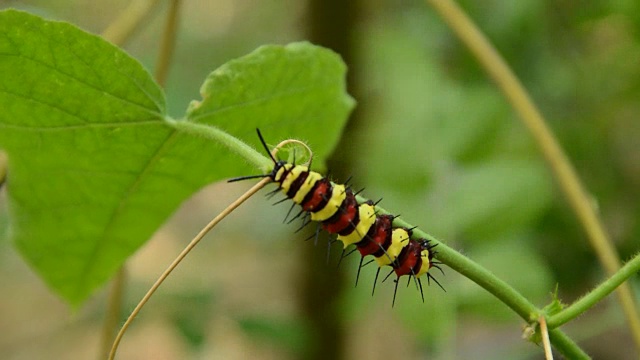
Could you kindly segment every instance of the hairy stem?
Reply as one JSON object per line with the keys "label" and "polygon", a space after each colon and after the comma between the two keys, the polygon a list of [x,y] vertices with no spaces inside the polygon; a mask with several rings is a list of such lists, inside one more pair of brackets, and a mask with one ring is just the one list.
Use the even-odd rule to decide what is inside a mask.
{"label": "hairy stem", "polygon": [[550,328],[556,328],[575,318],[590,308],[612,292],[625,281],[636,274],[640,271],[640,254],[637,254],[633,259],[628,262],[615,274],[609,278],[593,290],[569,306],[553,316],[548,317],[547,324]]}
{"label": "hairy stem", "polygon": [[180,131],[207,138],[212,140],[222,145],[243,158],[257,168],[266,173],[273,167],[272,161],[256,150],[242,141],[220,129],[215,127],[186,120],[175,120],[167,117],[165,120],[167,124]]}
{"label": "hairy stem", "polygon": [[576,343],[571,340],[568,336],[558,329],[554,329],[549,331],[549,338],[554,347],[568,359],[581,360],[591,359],[591,357],[580,348]]}
{"label": "hairy stem", "polygon": [[[591,197],[585,191],[575,171],[538,110],[524,88],[502,58],[476,26],[453,0],[427,0],[474,55],[496,83],[516,111],[536,142],[563,192],[585,230],[599,260],[610,277],[620,269],[620,262],[614,247],[605,230],[593,206]],[[625,283],[618,288],[617,293],[638,350],[640,351],[640,317],[630,287]]]}

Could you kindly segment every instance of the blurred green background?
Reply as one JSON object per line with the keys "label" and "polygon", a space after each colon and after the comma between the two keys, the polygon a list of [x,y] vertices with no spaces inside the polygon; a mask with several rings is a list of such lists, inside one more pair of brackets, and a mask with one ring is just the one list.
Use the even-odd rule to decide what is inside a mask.
{"label": "blurred green background", "polygon": [[[167,86],[170,114],[180,117],[210,70],[265,43],[285,43],[305,39],[336,49],[349,64],[349,87],[359,104],[328,167],[337,182],[353,175],[354,188],[366,187],[364,195],[373,199],[384,198],[382,205],[487,267],[541,307],[548,302],[557,285],[560,299],[569,303],[605,278],[584,233],[558,190],[528,133],[485,74],[431,8],[419,0],[303,1],[183,0],[176,51]],[[423,305],[413,286],[400,287],[395,308],[391,308],[393,282],[379,283],[371,298],[374,266],[363,267],[357,289],[354,285],[358,256],[348,257],[337,267],[340,250],[336,246],[327,265],[325,233],[318,246],[302,241],[309,233],[293,234],[297,226],[281,224],[288,205],[276,206],[259,195],[227,219],[205,239],[160,289],[126,335],[118,355],[120,359],[365,359],[542,359],[542,350],[520,339],[524,322],[482,289],[444,266],[445,275],[433,273],[447,291],[428,286]],[[460,1],[507,60],[547,118],[592,195],[623,260],[638,251],[640,178],[640,2],[633,0],[599,1]],[[0,359],[95,359],[107,294],[104,289],[76,313],[49,292],[21,260],[4,234],[0,241]],[[251,184],[213,184],[185,203],[129,263],[125,308],[127,315],[151,284],[198,230]],[[634,357],[632,343],[616,302],[611,296],[588,313],[563,328],[595,358],[626,359]],[[129,1],[0,1],[0,8],[15,7],[49,18],[69,21],[98,34],[126,7]],[[167,2],[161,5],[124,48],[153,70]],[[4,212],[0,224],[6,229]]]}

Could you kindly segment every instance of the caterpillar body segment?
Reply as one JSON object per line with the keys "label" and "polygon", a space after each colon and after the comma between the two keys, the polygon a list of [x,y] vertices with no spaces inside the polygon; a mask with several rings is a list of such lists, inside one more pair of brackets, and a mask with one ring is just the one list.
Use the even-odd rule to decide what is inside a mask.
{"label": "caterpillar body segment", "polygon": [[[346,248],[350,245],[359,243],[363,241],[370,241],[365,237],[375,222],[376,217],[373,206],[367,203],[359,204],[358,206],[357,216],[356,221],[352,221],[348,227],[338,235],[337,239],[343,242],[344,248]],[[355,201],[355,196],[351,195],[353,198]]]}
{"label": "caterpillar body segment", "polygon": [[[363,258],[371,255],[379,266],[374,283],[374,292],[380,267],[389,266],[393,269],[387,276],[396,273],[393,302],[394,304],[399,278],[406,275],[414,279],[424,302],[424,298],[420,277],[426,274],[428,280],[432,280],[442,287],[429,272],[430,268],[434,267],[442,271],[438,262],[434,261],[434,246],[425,239],[412,239],[412,229],[393,226],[394,215],[376,214],[376,203],[369,201],[358,203],[356,196],[349,186],[335,183],[318,173],[310,170],[307,166],[293,164],[277,160],[272,156],[259,130],[258,135],[264,147],[275,165],[269,174],[241,177],[229,180],[230,182],[248,179],[268,177],[280,186],[277,190],[281,191],[296,204],[301,206],[301,212],[294,219],[306,212],[304,226],[310,221],[319,222],[324,230],[331,234],[337,234],[337,240],[342,242],[345,249],[353,244]],[[361,260],[359,269],[363,266]]]}

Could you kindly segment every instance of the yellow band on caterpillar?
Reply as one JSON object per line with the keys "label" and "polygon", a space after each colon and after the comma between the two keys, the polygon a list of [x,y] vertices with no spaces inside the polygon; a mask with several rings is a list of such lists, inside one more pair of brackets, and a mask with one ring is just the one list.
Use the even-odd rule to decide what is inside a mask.
{"label": "yellow band on caterpillar", "polygon": [[346,191],[344,185],[339,185],[333,184],[333,188],[330,199],[326,205],[322,209],[317,212],[312,212],[310,215],[312,221],[323,221],[328,219],[335,214],[346,197]]}
{"label": "yellow band on caterpillar", "polygon": [[[285,193],[290,189],[292,183],[299,177],[302,172],[308,171],[308,168],[304,166],[295,166],[291,164],[287,164],[280,169],[280,170],[276,175],[276,181],[280,181],[282,179],[281,183],[281,187]],[[285,171],[289,171],[285,178],[283,180],[282,177]]]}
{"label": "yellow band on caterpillar", "polygon": [[429,250],[423,250],[421,253],[422,267],[421,265],[420,269],[416,275],[414,276],[419,277],[424,274],[428,272],[430,267],[430,261],[429,254],[430,256]]}
{"label": "yellow band on caterpillar", "polygon": [[392,242],[388,249],[387,247],[385,254],[381,256],[376,258],[376,260],[380,267],[387,265],[393,262],[397,258],[401,251],[404,246],[408,243],[409,239],[409,234],[405,229],[401,228],[395,228],[392,233]]}
{"label": "yellow band on caterpillar", "polygon": [[292,199],[296,204],[301,204],[305,197],[313,188],[317,181],[321,180],[323,177],[322,175],[316,172],[310,172],[307,177],[304,183],[298,190],[295,195]]}
{"label": "yellow band on caterpillar", "polygon": [[338,240],[342,241],[345,248],[350,245],[360,242],[363,238],[368,232],[370,228],[374,223],[376,219],[374,207],[372,205],[365,203],[359,205],[358,209],[359,213],[359,222],[354,231],[348,235],[344,236],[338,236]]}

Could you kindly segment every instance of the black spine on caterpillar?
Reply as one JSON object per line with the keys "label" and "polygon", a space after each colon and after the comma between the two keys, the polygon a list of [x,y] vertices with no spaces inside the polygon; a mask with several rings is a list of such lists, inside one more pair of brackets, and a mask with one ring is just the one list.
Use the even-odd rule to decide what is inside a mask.
{"label": "black spine on caterpillar", "polygon": [[277,191],[281,191],[296,204],[302,206],[302,211],[308,213],[311,221],[319,222],[324,230],[331,234],[336,234],[338,239],[343,243],[345,249],[353,244],[361,255],[360,268],[363,260],[367,255],[372,255],[379,266],[374,283],[374,292],[380,268],[387,265],[393,269],[385,279],[395,272],[396,276],[393,303],[395,302],[399,278],[406,275],[414,279],[424,302],[424,297],[420,277],[426,274],[428,280],[432,280],[442,288],[439,282],[429,273],[429,269],[434,267],[442,271],[438,264],[433,258],[436,253],[433,249],[435,245],[430,244],[426,239],[412,239],[412,229],[393,226],[394,215],[376,214],[375,204],[370,201],[358,203],[350,187],[332,182],[318,173],[311,171],[308,166],[298,165],[275,159],[271,154],[259,130],[256,131],[265,149],[275,164],[273,170],[269,174],[247,176],[230,179],[229,183],[248,179],[269,177],[272,181],[279,184]]}

